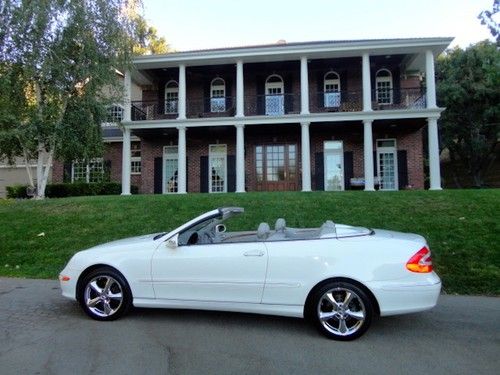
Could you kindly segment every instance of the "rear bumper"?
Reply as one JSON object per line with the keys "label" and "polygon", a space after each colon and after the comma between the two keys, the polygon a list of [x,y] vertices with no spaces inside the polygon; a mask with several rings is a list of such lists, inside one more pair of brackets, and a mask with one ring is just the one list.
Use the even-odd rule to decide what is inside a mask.
{"label": "rear bumper", "polygon": [[377,299],[380,309],[380,315],[385,316],[410,313],[418,312],[428,310],[436,306],[441,290],[441,279],[433,272],[424,277],[412,278],[413,280],[404,280],[377,282],[369,285],[369,287]]}

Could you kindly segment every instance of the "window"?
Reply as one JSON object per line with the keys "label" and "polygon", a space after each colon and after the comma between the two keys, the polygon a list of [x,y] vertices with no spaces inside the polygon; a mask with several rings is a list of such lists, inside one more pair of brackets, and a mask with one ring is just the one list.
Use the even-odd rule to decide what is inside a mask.
{"label": "window", "polygon": [[179,91],[178,84],[175,80],[170,80],[165,86],[165,114],[174,114],[178,113],[178,99]]}
{"label": "window", "polygon": [[329,108],[334,108],[340,106],[340,79],[339,74],[333,71],[329,71],[331,72],[326,73],[324,77],[324,107]]}
{"label": "window", "polygon": [[379,190],[398,190],[398,179],[397,160],[396,139],[381,139],[377,141],[377,170],[379,178]]}
{"label": "window", "polygon": [[88,163],[84,163],[76,161],[72,163],[71,182],[81,182],[92,183],[104,181],[105,177],[104,163],[102,158],[97,158],[92,160]]}
{"label": "window", "polygon": [[210,104],[211,112],[226,112],[226,94],[225,81],[221,78],[215,78],[211,83],[211,91]]}
{"label": "window", "polygon": [[107,123],[115,123],[120,122],[123,120],[124,114],[124,108],[120,105],[112,105],[107,108]]}
{"label": "window", "polygon": [[164,168],[163,187],[163,192],[168,194],[169,193],[178,193],[178,146],[164,146],[163,164]]}
{"label": "window", "polygon": [[380,69],[376,74],[376,100],[378,104],[384,105],[388,105],[393,103],[393,86],[392,75],[390,71],[386,69]]}
{"label": "window", "polygon": [[131,174],[141,174],[141,146],[140,142],[132,142],[131,145]]}
{"label": "window", "polygon": [[265,85],[265,105],[266,115],[284,115],[284,84],[283,80],[279,75],[273,74],[267,78]]}
{"label": "window", "polygon": [[227,192],[227,145],[223,144],[217,144],[215,145],[210,145],[209,148],[209,192]]}

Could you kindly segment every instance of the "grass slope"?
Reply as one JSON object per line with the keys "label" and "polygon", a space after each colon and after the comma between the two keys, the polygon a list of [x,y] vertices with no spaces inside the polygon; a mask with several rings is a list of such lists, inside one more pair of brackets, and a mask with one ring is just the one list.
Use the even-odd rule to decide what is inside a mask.
{"label": "grass slope", "polygon": [[500,230],[500,190],[449,190],[443,191],[361,192],[330,193],[326,192],[302,193],[298,192],[230,194],[210,195],[206,194],[164,195],[85,197],[31,201],[0,200],[0,276],[55,278],[74,252],[104,242],[130,236],[168,230],[205,211],[221,206],[245,206],[246,214],[229,222],[229,230],[255,229],[262,220],[273,224],[278,217],[286,218],[288,227],[307,227],[318,226],[328,219],[341,223],[423,234],[429,241],[437,271],[443,279],[445,292],[451,293],[500,295],[500,251],[498,237]]}

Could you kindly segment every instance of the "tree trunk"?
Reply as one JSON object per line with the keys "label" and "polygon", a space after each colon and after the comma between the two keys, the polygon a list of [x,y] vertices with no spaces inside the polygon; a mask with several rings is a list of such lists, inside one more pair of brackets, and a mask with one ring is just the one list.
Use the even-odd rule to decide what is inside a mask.
{"label": "tree trunk", "polygon": [[23,151],[23,156],[25,164],[26,171],[27,173],[29,184],[31,188],[34,188],[34,184],[33,177],[30,164],[29,165],[29,160],[27,151],[24,148]]}
{"label": "tree trunk", "polygon": [[46,151],[43,143],[39,143],[38,148],[37,173],[36,199],[45,199],[45,191],[53,158],[54,151],[52,150],[49,151],[47,160],[44,164],[44,158]]}

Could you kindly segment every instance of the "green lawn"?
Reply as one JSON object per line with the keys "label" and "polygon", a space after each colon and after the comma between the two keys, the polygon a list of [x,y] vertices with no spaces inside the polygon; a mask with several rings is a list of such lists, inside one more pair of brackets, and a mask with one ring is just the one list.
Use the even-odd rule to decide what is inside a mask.
{"label": "green lawn", "polygon": [[169,230],[197,215],[215,207],[232,205],[245,207],[247,213],[229,223],[229,230],[256,228],[261,221],[272,223],[279,217],[286,218],[288,227],[316,227],[328,219],[341,223],[419,233],[428,239],[437,271],[443,279],[445,291],[449,293],[500,295],[500,190],[446,190],[444,191],[354,192],[331,193],[325,192],[303,193],[298,192],[229,194],[211,195],[205,194],[128,196],[84,197],[38,201],[26,201],[0,200],[0,275],[24,277],[55,278],[74,252],[100,243],[129,236]]}

